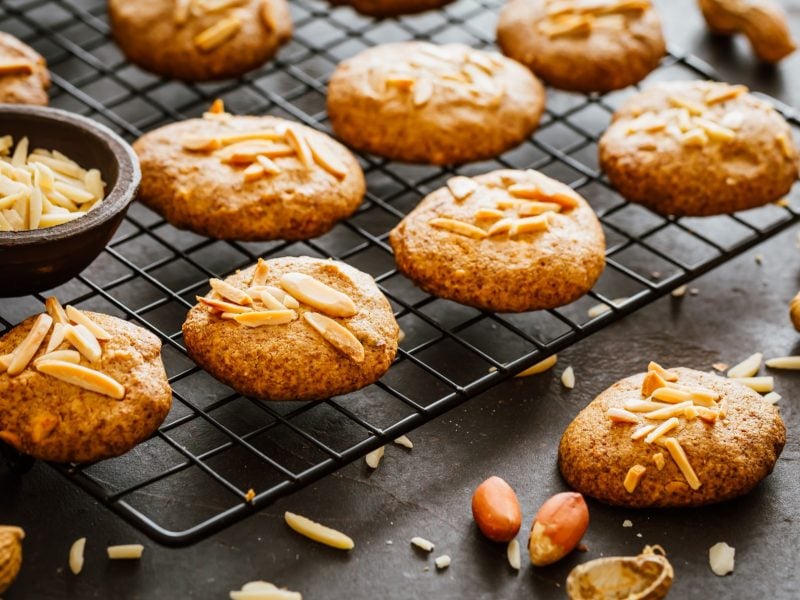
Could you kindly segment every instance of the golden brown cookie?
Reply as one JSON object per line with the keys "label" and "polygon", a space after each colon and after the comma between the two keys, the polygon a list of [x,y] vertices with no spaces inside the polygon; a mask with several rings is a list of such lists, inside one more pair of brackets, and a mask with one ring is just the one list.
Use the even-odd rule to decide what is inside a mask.
{"label": "golden brown cookie", "polygon": [[626,199],[643,205],[663,215],[711,215],[727,213],[763,205],[778,200],[789,191],[797,177],[798,154],[789,124],[769,104],[750,95],[745,87],[713,82],[669,82],[654,85],[629,99],[615,114],[612,123],[601,139],[599,146],[600,161],[611,182]]}
{"label": "golden brown cookie", "polygon": [[724,501],[747,493],[771,472],[784,446],[786,431],[778,409],[749,388],[733,380],[685,368],[662,371],[653,370],[623,379],[602,393],[579,413],[563,434],[559,450],[559,467],[568,484],[578,491],[607,503],[631,507],[676,507],[695,506]]}
{"label": "golden brown cookie", "polygon": [[222,281],[211,279],[212,292],[204,297],[198,296],[198,305],[191,309],[183,326],[185,344],[191,356],[212,375],[242,394],[266,400],[320,400],[354,391],[376,381],[388,370],[396,354],[399,329],[389,304],[370,276],[343,263],[307,257],[286,257],[263,261]]}
{"label": "golden brown cookie", "polygon": [[129,60],[142,68],[164,76],[191,81],[214,80],[237,77],[260,66],[274,55],[280,46],[291,37],[292,25],[287,0],[147,0],[109,0],[108,6],[110,22],[115,39]]}
{"label": "golden brown cookie", "polygon": [[56,308],[49,306],[50,313],[29,318],[0,338],[0,439],[24,453],[40,459],[58,462],[90,462],[123,454],[150,436],[160,425],[170,410],[172,395],[161,358],[161,343],[155,335],[133,324],[111,316],[90,312],[80,312],[68,307],[66,315],[60,305]]}
{"label": "golden brown cookie", "polygon": [[544,108],[544,89],[537,79],[518,63],[494,53],[474,50],[460,44],[436,45],[425,42],[402,42],[370,48],[341,63],[334,72],[328,87],[328,111],[334,132],[351,147],[396,160],[419,163],[452,164],[491,158],[522,142],[537,126]]}
{"label": "golden brown cookie", "polygon": [[429,293],[475,307],[501,312],[518,312],[557,307],[575,300],[590,290],[602,272],[605,262],[605,243],[602,229],[593,210],[585,200],[568,186],[534,171],[499,170],[472,178],[458,176],[449,180],[447,186],[428,195],[389,235],[399,270]]}
{"label": "golden brown cookie", "polygon": [[387,17],[408,14],[413,14],[435,9],[442,7],[454,1],[452,0],[331,0],[332,4],[336,5],[351,6],[360,13],[376,17]]}
{"label": "golden brown cookie", "polygon": [[603,92],[626,87],[641,80],[658,65],[666,50],[660,19],[649,0],[510,0],[501,9],[497,30],[498,44],[505,54],[527,66],[537,75],[554,87],[581,92]]}
{"label": "golden brown cookie", "polygon": [[50,85],[50,77],[45,60],[36,51],[9,34],[0,32],[0,103],[9,103],[43,105],[48,105],[48,97],[47,90]]}
{"label": "golden brown cookie", "polygon": [[144,135],[133,145],[141,161],[142,181],[139,198],[145,204],[162,215],[173,225],[215,238],[245,240],[306,239],[326,233],[340,220],[352,214],[361,203],[365,190],[364,176],[356,160],[347,149],[326,135],[299,124],[275,117],[257,117],[208,114],[204,117],[171,124]]}

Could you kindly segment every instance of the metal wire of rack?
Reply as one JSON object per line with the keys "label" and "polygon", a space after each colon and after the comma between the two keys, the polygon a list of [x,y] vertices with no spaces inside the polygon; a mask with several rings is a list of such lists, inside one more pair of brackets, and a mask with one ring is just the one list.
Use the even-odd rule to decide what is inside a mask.
{"label": "metal wire of rack", "polygon": [[[122,457],[90,465],[52,465],[67,478],[161,544],[189,545],[318,479],[647,304],[795,223],[800,214],[789,206],[773,205],[733,215],[699,219],[664,218],[623,200],[610,187],[597,166],[597,142],[614,109],[632,91],[586,96],[548,90],[548,109],[534,137],[495,160],[453,168],[410,166],[361,155],[369,192],[359,212],[325,236],[304,242],[237,243],[216,241],[175,229],[143,206],[135,204],[107,249],[79,278],[51,292],[70,303],[130,319],[157,333],[164,345],[163,356],[176,402],[158,434]],[[411,39],[466,43],[479,48],[491,46],[499,0],[460,0],[437,12],[378,22],[315,0],[293,0],[295,36],[275,61],[236,81],[194,85],[160,79],[128,64],[110,38],[104,0],[6,0],[0,7],[0,28],[24,40],[46,56],[53,76],[52,105],[91,116],[131,139],[163,123],[199,115],[215,97],[223,97],[230,112],[286,116],[326,131],[325,84],[337,62],[372,44]],[[181,340],[181,324],[196,292],[204,290],[209,276],[221,276],[252,263],[259,256],[307,255],[339,258],[373,275],[392,304],[405,335],[395,364],[381,381],[353,394],[318,403],[269,404],[241,397],[200,370],[187,356]],[[387,233],[423,197],[455,173],[470,175],[501,167],[538,169],[569,183],[589,199],[601,219],[607,238],[608,266],[598,285],[584,299],[556,310],[517,314],[491,314],[424,294],[395,270]],[[716,78],[710,66],[673,49],[650,79]],[[39,309],[44,295],[0,303],[0,332]],[[797,130],[800,122],[789,108],[775,103]],[[600,302],[609,310],[589,318],[587,308]],[[257,496],[248,504],[245,495],[252,487]]]}

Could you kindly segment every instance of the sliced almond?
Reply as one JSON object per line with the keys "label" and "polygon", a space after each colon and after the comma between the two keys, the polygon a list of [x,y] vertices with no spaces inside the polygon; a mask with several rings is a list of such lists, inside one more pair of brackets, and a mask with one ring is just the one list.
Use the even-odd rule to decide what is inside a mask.
{"label": "sliced almond", "polygon": [[752,377],[758,373],[763,359],[763,354],[759,352],[756,352],[745,359],[728,370],[727,375],[730,378]]}
{"label": "sliced almond", "polygon": [[560,204],[551,202],[533,201],[525,202],[518,207],[518,212],[520,217],[533,216],[539,215],[551,212],[560,212],[562,208]]}
{"label": "sliced almond", "polygon": [[129,544],[125,545],[107,546],[107,554],[109,559],[114,560],[137,560],[141,558],[144,548],[142,544]]}
{"label": "sliced almond", "polygon": [[284,589],[280,589],[276,586],[266,581],[251,581],[242,586],[241,590],[230,591],[229,596],[230,600],[302,600],[302,593],[291,591]]}
{"label": "sliced almond", "polygon": [[692,147],[703,147],[707,145],[709,140],[709,137],[705,130],[701,128],[694,128],[687,131],[681,136],[681,140],[684,145]]}
{"label": "sliced almond", "polygon": [[722,126],[710,120],[701,118],[695,118],[695,124],[699,125],[703,129],[710,139],[720,141],[727,142],[735,139],[736,135],[735,131]]}
{"label": "sliced almond", "polygon": [[244,142],[257,141],[265,141],[274,142],[284,140],[284,134],[272,129],[262,130],[244,131],[238,133],[221,136],[217,138],[221,145],[225,147]]}
{"label": "sliced almond", "polygon": [[402,435],[394,440],[394,443],[408,449],[413,449],[414,445],[412,441],[405,435]]}
{"label": "sliced almond", "polygon": [[259,155],[255,157],[258,163],[259,163],[263,170],[267,175],[275,175],[283,171],[280,166],[267,156]]}
{"label": "sliced almond", "polygon": [[294,151],[300,161],[305,167],[311,169],[314,165],[314,156],[305,136],[297,127],[291,126],[286,129],[286,139],[289,145]]}
{"label": "sliced almond", "polygon": [[705,109],[703,106],[686,99],[676,96],[669,96],[668,101],[673,107],[685,109],[693,116],[697,116],[702,115]]}
{"label": "sliced almond", "polygon": [[715,86],[706,93],[704,100],[706,104],[710,106],[719,103],[736,98],[749,91],[747,86],[741,85],[722,85]]}
{"label": "sliced almond", "polygon": [[53,319],[55,323],[68,324],[69,322],[67,315],[62,306],[56,297],[48,297],[45,302],[46,311]]}
{"label": "sliced almond", "polygon": [[220,20],[216,23],[196,36],[193,41],[196,46],[203,52],[210,52],[217,48],[236,35],[240,31],[242,24],[238,18],[233,17],[229,17]]}
{"label": "sliced almond", "polygon": [[547,358],[515,375],[516,378],[521,378],[535,375],[547,371],[556,365],[558,358],[557,354],[553,354]]}
{"label": "sliced almond", "polygon": [[236,304],[244,306],[249,306],[253,304],[252,298],[244,291],[222,280],[215,278],[209,280],[210,287],[224,299]]}
{"label": "sliced almond", "polygon": [[653,455],[653,461],[656,466],[657,470],[660,471],[664,469],[665,463],[665,459],[663,453],[658,452]]}
{"label": "sliced almond", "polygon": [[629,469],[623,483],[624,487],[628,493],[633,493],[646,472],[646,467],[637,463]]}
{"label": "sliced almond", "polygon": [[424,551],[429,552],[434,551],[435,545],[427,539],[416,536],[418,537],[413,537],[410,541],[411,544],[419,548]]}
{"label": "sliced almond", "polygon": [[71,545],[69,553],[69,563],[70,571],[75,575],[80,574],[84,565],[84,557],[86,538],[84,537],[78,539]]}
{"label": "sliced almond", "polygon": [[296,299],[312,307],[321,312],[334,317],[352,317],[359,311],[352,299],[347,295],[331,287],[315,278],[303,273],[290,272],[285,274],[281,278],[280,283],[283,289]]}
{"label": "sliced almond", "polygon": [[626,410],[614,407],[607,410],[606,415],[612,422],[619,423],[638,424],[640,421],[637,415]]}
{"label": "sliced almond", "polygon": [[575,386],[575,377],[574,370],[572,366],[568,366],[562,374],[561,379],[562,384],[565,388],[569,389],[573,389]]}
{"label": "sliced almond", "polygon": [[416,80],[413,85],[413,105],[418,108],[426,105],[433,96],[434,90],[434,85],[431,79],[427,77],[423,77]]}
{"label": "sliced almond", "polygon": [[652,371],[657,373],[661,378],[667,382],[678,382],[678,375],[675,373],[664,368],[656,362],[652,361],[648,365],[648,371]]}
{"label": "sliced almond", "polygon": [[259,161],[259,157],[264,156],[270,158],[286,157],[295,155],[295,151],[291,146],[287,144],[268,142],[260,142],[254,141],[231,145],[219,153],[220,161],[225,164],[240,165],[247,165]]}
{"label": "sliced almond", "polygon": [[503,211],[497,209],[489,208],[479,208],[474,214],[474,218],[478,220],[495,220],[502,219],[504,215]]}
{"label": "sliced almond", "polygon": [[265,286],[264,290],[274,297],[279,302],[287,308],[296,309],[300,307],[299,301],[292,296],[280,288],[273,286]]}
{"label": "sliced almond", "polygon": [[509,234],[512,238],[517,235],[547,231],[549,228],[549,219],[546,213],[541,215],[522,218],[514,220]]}
{"label": "sliced almond", "polygon": [[240,314],[252,311],[252,308],[235,304],[214,298],[203,297],[201,296],[196,296],[196,300],[200,303],[220,312]]}
{"label": "sliced almond", "polygon": [[392,73],[387,76],[385,80],[386,86],[396,88],[405,91],[412,89],[416,81],[414,76],[406,74],[396,74]]}
{"label": "sliced almond", "polygon": [[698,417],[705,422],[713,424],[719,417],[719,410],[703,407],[696,407]]}
{"label": "sliced almond", "polygon": [[789,159],[794,159],[795,154],[794,150],[794,146],[788,135],[784,131],[777,134],[775,139],[785,157]]}
{"label": "sliced almond", "polygon": [[670,387],[662,387],[664,388],[659,388],[653,391],[652,397],[657,400],[668,403],[675,404],[686,402],[692,400],[691,394],[687,391]]}
{"label": "sliced almond", "polygon": [[46,353],[34,360],[34,367],[39,361],[54,360],[58,360],[75,364],[79,364],[81,359],[81,355],[78,351],[72,350],[57,350],[55,351]]}
{"label": "sliced almond", "polygon": [[248,327],[255,328],[264,326],[279,325],[288,323],[296,319],[297,315],[295,311],[287,309],[281,310],[253,311],[234,315],[233,319],[240,324]]}
{"label": "sliced almond", "polygon": [[266,175],[265,171],[261,165],[257,163],[254,163],[245,168],[243,174],[245,183],[251,183],[258,180],[262,178]]}
{"label": "sliced almond", "polygon": [[628,411],[646,413],[664,408],[669,405],[660,402],[656,402],[639,400],[628,400],[623,404],[623,408]]}
{"label": "sliced almond", "polygon": [[47,353],[53,352],[63,343],[66,325],[59,322],[54,323],[52,332],[45,351]]}
{"label": "sliced almond", "polygon": [[251,286],[264,286],[266,282],[269,272],[269,266],[267,262],[262,258],[258,258],[256,266],[254,270],[253,275],[251,282]]}
{"label": "sliced almond", "polygon": [[520,545],[517,539],[513,539],[509,543],[507,547],[507,557],[510,567],[518,571],[521,569],[521,558]]}
{"label": "sliced almond", "polygon": [[562,16],[556,20],[541,21],[538,27],[540,31],[550,38],[556,38],[568,36],[588,35],[592,30],[592,26],[594,19],[591,15],[571,15],[567,14]]}
{"label": "sliced almond", "polygon": [[288,526],[296,532],[312,540],[337,549],[348,550],[352,549],[355,545],[352,539],[343,533],[315,522],[303,516],[286,511],[284,515],[285,520]]}
{"label": "sliced almond", "polygon": [[734,131],[740,129],[744,123],[745,117],[744,113],[740,111],[730,111],[725,113],[720,120],[720,125]]}
{"label": "sliced almond", "polygon": [[118,400],[124,399],[125,388],[110,376],[90,368],[68,362],[55,360],[49,360],[36,363],[36,370],[65,382],[93,392],[109,396]]}
{"label": "sliced almond", "polygon": [[30,61],[19,59],[5,59],[0,61],[0,76],[21,76],[30,75],[34,72],[33,65]]}
{"label": "sliced almond", "polygon": [[573,209],[580,205],[580,197],[571,187],[545,175],[529,168],[526,172],[528,178],[532,179],[533,185],[527,184],[518,184],[510,186],[508,191],[514,196],[527,199],[548,201],[556,203],[567,209]]}
{"label": "sliced almond", "polygon": [[365,461],[368,466],[372,469],[377,469],[384,455],[386,447],[382,446],[369,453],[365,457]]}
{"label": "sliced almond", "polygon": [[658,426],[654,424],[648,424],[637,428],[630,436],[632,440],[636,441],[643,438],[655,429]]}
{"label": "sliced almond", "polygon": [[102,350],[95,336],[83,325],[75,325],[73,326],[66,326],[64,331],[65,339],[71,344],[85,357],[91,362],[96,362],[102,357]]}
{"label": "sliced almond", "polygon": [[510,232],[512,228],[514,222],[514,218],[505,218],[498,221],[489,227],[487,234],[490,237]]}
{"label": "sliced almond", "polygon": [[697,476],[688,459],[684,450],[676,438],[669,437],[664,440],[664,445],[681,471],[690,487],[694,490],[701,488],[701,483]]}
{"label": "sliced almond", "polygon": [[685,414],[685,410],[689,408],[694,408],[694,403],[690,400],[661,408],[657,410],[644,413],[644,418],[651,420],[666,420],[675,417],[683,416]]}
{"label": "sliced almond", "polygon": [[40,314],[34,322],[26,337],[14,351],[13,356],[7,370],[8,375],[13,376],[20,374],[26,368],[46,337],[53,323],[53,319],[47,314]]}
{"label": "sliced almond", "polygon": [[433,227],[461,235],[474,239],[482,239],[487,237],[487,232],[476,226],[466,222],[450,218],[439,218],[431,219],[428,223]]}
{"label": "sliced almond", "polygon": [[731,378],[731,380],[742,384],[760,393],[767,393],[773,391],[774,385],[774,380],[772,376],[762,376],[760,377],[743,377]]}
{"label": "sliced almond", "polygon": [[314,135],[306,137],[307,144],[315,162],[326,171],[338,179],[344,179],[348,172],[347,168],[343,163],[330,148],[327,140],[317,135]]}
{"label": "sliced almond", "polygon": [[84,313],[78,309],[72,306],[66,306],[66,315],[73,323],[84,326],[85,328],[89,330],[94,337],[99,340],[110,340],[113,336],[101,326],[95,322]]}
{"label": "sliced almond", "polygon": [[764,401],[765,401],[771,404],[775,404],[779,401],[781,400],[781,396],[777,393],[773,391],[768,393],[763,397]]}
{"label": "sliced almond", "polygon": [[261,301],[269,310],[275,311],[286,310],[286,306],[277,300],[275,296],[263,288],[261,289],[253,290],[251,293],[254,298]]}
{"label": "sliced almond", "polygon": [[349,330],[330,318],[318,313],[311,312],[307,312],[303,314],[304,319],[328,342],[335,348],[352,360],[357,363],[362,363],[365,358],[365,352],[362,344]]}
{"label": "sliced almond", "polygon": [[472,178],[461,176],[456,176],[448,179],[447,184],[448,189],[456,200],[461,201],[465,199],[478,189],[479,185]]}
{"label": "sliced almond", "polygon": [[645,443],[651,444],[680,425],[680,421],[677,417],[673,417],[666,420],[658,426],[644,438]]}
{"label": "sliced almond", "polygon": [[212,103],[207,112],[208,114],[217,115],[225,114],[225,110],[224,101],[220,98],[216,98]]}

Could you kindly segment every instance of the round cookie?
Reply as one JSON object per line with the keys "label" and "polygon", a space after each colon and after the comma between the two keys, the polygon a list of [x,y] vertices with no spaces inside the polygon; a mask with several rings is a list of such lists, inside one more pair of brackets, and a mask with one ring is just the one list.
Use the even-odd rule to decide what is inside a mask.
{"label": "round cookie", "polygon": [[133,145],[141,161],[142,177],[139,199],[174,225],[214,238],[243,240],[306,239],[321,235],[358,208],[365,193],[364,176],[356,160],[346,148],[326,135],[309,128],[280,118],[220,115],[207,114],[204,118],[187,120],[162,127],[143,136]]}
{"label": "round cookie", "polygon": [[211,280],[213,294],[198,298],[199,304],[191,309],[183,326],[183,335],[187,349],[196,362],[215,377],[244,395],[266,400],[320,400],[354,391],[375,382],[388,370],[396,354],[399,329],[389,303],[370,276],[343,263],[307,257],[285,257],[268,260],[228,277],[225,281]]}
{"label": "round cookie", "polygon": [[[672,369],[681,387],[716,393],[719,399],[710,403],[710,407],[696,406],[692,409],[702,413],[690,420],[691,415],[677,414],[678,426],[659,438],[662,443],[670,437],[677,441],[697,479],[693,485],[673,457],[671,449],[656,442],[647,443],[647,438],[632,440],[632,433],[643,424],[660,425],[668,421],[647,419],[644,412],[633,413],[637,423],[613,422],[609,412],[635,406],[645,400],[656,386],[663,386],[652,373],[647,374],[647,397],[642,392],[646,374],[641,373],[620,381],[602,393],[578,414],[564,432],[559,449],[559,468],[567,483],[578,491],[607,503],[629,507],[682,507],[703,505],[727,500],[747,493],[772,471],[785,443],[786,431],[778,409],[749,388],[732,380],[686,368]],[[626,475],[637,464],[646,469],[631,493],[625,487]],[[660,471],[655,456],[658,452],[665,459]],[[657,402],[660,407],[675,408],[675,404]],[[724,410],[724,418],[713,417]]]}
{"label": "round cookie", "polygon": [[9,34],[0,31],[0,103],[8,103],[42,105],[47,105],[49,101],[47,91],[50,85],[50,77],[44,58],[30,47]]}
{"label": "round cookie", "polygon": [[112,31],[119,46],[130,61],[145,69],[167,77],[190,81],[205,81],[237,77],[260,66],[274,55],[282,44],[290,39],[293,30],[287,0],[224,0],[212,3],[189,0],[109,0],[108,7]]}
{"label": "round cookie", "polygon": [[[165,419],[171,407],[172,395],[160,354],[161,343],[155,335],[129,322],[104,314],[83,312],[87,318],[110,334],[110,340],[99,340],[101,358],[91,362],[81,355],[79,364],[112,378],[125,389],[121,399],[83,388],[38,370],[34,361],[44,355],[55,330],[53,326],[26,368],[20,374],[10,375],[5,364],[0,379],[0,439],[24,453],[39,459],[58,462],[91,462],[123,454],[150,436]],[[0,355],[4,356],[12,352],[23,342],[39,317],[31,317],[0,338]],[[67,341],[56,347],[61,350],[74,349]]]}
{"label": "round cookie", "polygon": [[614,186],[628,200],[642,204],[662,215],[686,215],[699,216],[723,214],[763,205],[778,200],[789,191],[798,174],[798,154],[789,124],[768,104],[748,94],[745,87],[722,83],[693,81],[658,83],[626,101],[615,114],[612,123],[601,138],[599,146],[600,163]]}
{"label": "round cookie", "polygon": [[554,87],[581,92],[603,92],[623,88],[638,82],[657,67],[666,50],[660,19],[649,0],[511,0],[504,5],[500,13],[497,29],[498,44],[505,54],[527,66],[537,75]]}
{"label": "round cookie", "polygon": [[455,0],[331,0],[332,5],[351,6],[360,13],[371,16],[378,17],[385,17],[396,16],[406,14],[414,14],[443,7]]}
{"label": "round cookie", "polygon": [[472,178],[456,177],[448,181],[448,186],[430,193],[389,235],[399,270],[426,291],[434,295],[487,310],[502,312],[518,312],[557,307],[572,302],[590,290],[605,267],[605,241],[601,226],[589,204],[568,186],[534,171],[499,170]]}
{"label": "round cookie", "polygon": [[474,50],[460,44],[436,45],[425,42],[402,42],[370,48],[341,63],[334,72],[328,86],[328,112],[334,132],[351,147],[395,160],[418,163],[453,164],[492,158],[522,142],[537,126],[544,109],[544,89],[537,79],[521,65],[497,54]]}

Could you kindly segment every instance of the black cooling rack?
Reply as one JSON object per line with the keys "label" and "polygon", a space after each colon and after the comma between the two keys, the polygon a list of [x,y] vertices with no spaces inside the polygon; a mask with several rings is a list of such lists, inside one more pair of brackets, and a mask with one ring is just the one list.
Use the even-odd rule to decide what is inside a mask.
{"label": "black cooling rack", "polygon": [[[430,420],[514,374],[632,312],[796,222],[800,214],[788,206],[773,205],[726,217],[667,219],[624,201],[607,185],[597,166],[597,142],[613,111],[632,91],[590,97],[549,90],[547,114],[533,138],[497,159],[454,169],[402,165],[362,155],[369,192],[359,212],[328,234],[307,242],[235,243],[215,241],[175,229],[141,205],[134,205],[108,248],[79,278],[53,291],[63,302],[128,318],[154,331],[164,343],[163,355],[175,397],[174,408],[157,435],[122,457],[86,466],[54,466],[70,480],[159,542],[176,545],[195,542]],[[333,10],[324,2],[291,0],[296,35],[275,61],[239,80],[215,84],[190,85],[158,78],[128,64],[110,37],[103,0],[5,0],[0,6],[0,28],[28,42],[46,57],[53,75],[52,105],[96,118],[131,140],[152,127],[202,113],[214,98],[222,97],[231,113],[280,114],[326,131],[325,84],[337,62],[377,43],[414,39],[465,43],[479,48],[492,45],[499,0],[460,0],[442,10],[397,20],[373,21],[344,8]],[[382,381],[358,392],[319,403],[268,404],[241,397],[196,367],[184,352],[180,330],[186,312],[212,276],[223,276],[262,257],[282,255],[333,256],[373,275],[391,301],[405,336],[396,362]],[[594,290],[586,297],[562,309],[511,315],[486,313],[424,294],[396,271],[387,240],[388,231],[424,196],[457,172],[470,175],[501,167],[539,169],[578,188],[600,215],[608,241],[608,268]],[[673,49],[649,80],[715,78],[710,66]],[[0,302],[0,332],[41,308],[44,295]],[[591,318],[587,309],[600,303],[610,310]],[[797,129],[800,122],[785,106],[778,106]],[[250,504],[245,497],[251,487],[257,494]]]}

